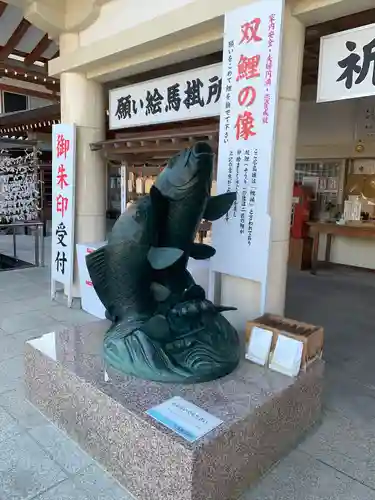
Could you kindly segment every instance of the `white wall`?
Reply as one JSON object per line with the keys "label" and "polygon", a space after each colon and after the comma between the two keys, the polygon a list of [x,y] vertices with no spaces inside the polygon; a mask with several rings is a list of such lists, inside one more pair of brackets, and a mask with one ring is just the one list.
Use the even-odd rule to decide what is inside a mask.
{"label": "white wall", "polygon": [[[375,96],[362,99],[355,99],[330,103],[315,103],[315,89],[304,89],[300,106],[299,129],[297,148],[297,159],[312,159],[365,157],[375,157],[375,120],[366,118],[375,110]],[[346,238],[333,238],[331,250],[331,261],[335,263],[375,269],[375,240],[369,240]],[[323,235],[320,242],[319,257],[322,261],[324,257],[326,239]],[[364,152],[360,154],[355,151],[355,147],[360,139],[365,147]],[[370,135],[373,126],[374,135]]]}
{"label": "white wall", "polygon": [[[375,270],[375,241],[372,239],[355,239],[351,238],[335,237],[332,239],[331,254],[331,262],[344,265],[369,269]],[[323,234],[320,239],[319,252],[319,260],[324,260],[325,256],[326,237]]]}
{"label": "white wall", "polygon": [[[9,85],[16,88],[12,91],[20,94],[24,94],[23,89],[27,89],[48,93],[50,92],[44,86],[40,84],[35,84],[31,82],[27,81],[14,80],[6,77],[2,77],[4,78],[0,78],[0,83],[5,85]],[[29,109],[32,109],[49,105],[54,104],[54,101],[42,98],[37,97],[29,96],[28,101]],[[0,100],[0,114],[3,112],[2,107],[2,97]]]}
{"label": "white wall", "polygon": [[29,109],[33,109],[50,105],[54,104],[54,102],[53,101],[42,98],[31,96],[29,98]]}
{"label": "white wall", "polygon": [[166,13],[184,6],[194,0],[112,0],[102,6],[101,14],[98,20],[85,30],[80,33],[80,46],[87,46],[94,42],[108,37],[147,21],[149,21]]}
{"label": "white wall", "polygon": [[300,157],[304,150],[312,149],[308,154],[316,154],[316,147],[331,146],[335,148],[340,145],[347,145],[353,142],[355,137],[356,104],[354,100],[353,101],[339,102],[317,104],[314,102],[302,102],[300,108],[298,143],[298,152],[297,156]]}
{"label": "white wall", "polygon": [[[366,127],[370,123],[366,118],[366,111],[375,109],[375,97],[348,100],[329,103],[316,103],[314,89],[306,89],[303,94],[300,107],[299,130],[297,148],[297,159],[320,158],[339,158],[375,156],[375,135],[369,136]],[[356,153],[355,148],[358,140],[362,140],[366,150],[361,154]],[[375,121],[373,125],[375,134]]]}

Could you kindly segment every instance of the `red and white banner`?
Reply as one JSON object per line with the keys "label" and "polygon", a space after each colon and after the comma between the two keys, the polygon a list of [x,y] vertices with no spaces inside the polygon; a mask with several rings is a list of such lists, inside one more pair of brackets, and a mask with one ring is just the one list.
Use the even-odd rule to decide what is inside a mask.
{"label": "red and white banner", "polygon": [[270,0],[256,2],[226,14],[223,56],[222,96],[220,122],[220,135],[217,188],[218,193],[233,191],[237,192],[237,200],[227,217],[213,223],[213,244],[217,252],[212,261],[212,271],[218,272],[260,282],[265,286],[267,275],[270,241],[269,192],[272,172],[276,122],[276,112],[278,97],[279,63],[281,46],[284,0]]}
{"label": "red and white banner", "polygon": [[51,264],[52,296],[55,297],[55,283],[58,282],[64,284],[68,295],[68,302],[71,302],[71,289],[73,280],[74,258],[74,229],[75,207],[75,183],[76,149],[76,130],[75,125],[68,124],[53,125],[52,138],[53,153],[52,160],[52,260]]}

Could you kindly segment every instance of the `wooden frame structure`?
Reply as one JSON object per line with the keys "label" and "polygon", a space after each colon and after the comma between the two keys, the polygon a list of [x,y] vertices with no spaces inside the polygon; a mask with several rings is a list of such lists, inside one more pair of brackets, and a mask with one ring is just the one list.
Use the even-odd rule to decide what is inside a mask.
{"label": "wooden frame structure", "polygon": [[[91,150],[101,152],[109,163],[114,162],[120,165],[126,165],[125,185],[127,191],[129,172],[139,173],[143,176],[156,176],[172,156],[185,148],[189,148],[198,141],[204,141],[209,142],[217,158],[219,135],[219,123],[218,119],[203,120],[170,124],[156,127],[147,130],[139,128],[136,132],[118,133],[115,139],[90,144]],[[210,223],[202,222],[199,231],[199,237],[201,241],[210,228]],[[214,175],[216,178],[217,164],[214,160]]]}
{"label": "wooden frame structure", "polygon": [[152,171],[159,170],[161,166],[165,165],[172,156],[183,149],[191,146],[198,141],[205,141],[210,143],[215,153],[217,154],[219,130],[219,124],[218,120],[211,120],[207,124],[189,126],[186,122],[183,125],[175,124],[174,128],[161,128],[161,126],[152,130],[132,132],[122,133],[118,133],[114,139],[104,141],[90,144],[91,151],[101,151],[105,158],[120,163],[126,163],[130,171],[144,166],[152,176]]}
{"label": "wooden frame structure", "polygon": [[[59,92],[59,80],[54,77],[49,77],[48,72],[48,62],[59,55],[58,47],[55,41],[51,40],[46,33],[37,28],[24,18],[20,9],[3,1],[0,1],[0,78],[6,78],[40,85],[41,91],[34,90],[17,86],[18,90],[27,95],[36,95],[36,93],[42,97],[54,100]],[[0,90],[7,90],[1,87],[10,82],[2,82],[0,85]],[[10,91],[16,92],[16,90],[9,90]]]}
{"label": "wooden frame structure", "polygon": [[[59,80],[48,75],[48,62],[59,56],[59,50],[57,44],[49,38],[47,33],[42,32],[23,17],[21,10],[14,6],[0,0],[0,77],[29,82],[40,85],[43,93],[43,88],[49,91],[49,99],[54,100],[59,93]],[[304,59],[303,84],[316,84],[319,55],[320,37],[326,35],[375,22],[375,8],[313,26],[309,26],[306,30],[306,38]],[[221,52],[217,52],[201,59],[202,65],[220,61],[222,57]],[[138,75],[133,78],[128,78],[124,81],[118,81],[115,85],[127,85],[144,77],[146,79],[155,77],[151,75]],[[178,71],[190,68],[191,63],[187,60]],[[24,88],[24,93],[37,91]],[[1,29],[2,24],[6,25],[7,29]],[[210,62],[202,63],[206,58]],[[11,32],[10,36],[4,34]]]}
{"label": "wooden frame structure", "polygon": [[54,104],[33,109],[0,115],[0,137],[5,135],[9,136],[26,137],[28,132],[33,132],[52,133],[52,124],[60,123],[60,104]]}

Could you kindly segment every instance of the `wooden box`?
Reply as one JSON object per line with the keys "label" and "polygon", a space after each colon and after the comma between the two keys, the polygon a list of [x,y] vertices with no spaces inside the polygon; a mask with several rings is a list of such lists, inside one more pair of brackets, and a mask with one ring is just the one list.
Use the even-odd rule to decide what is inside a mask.
{"label": "wooden box", "polygon": [[275,348],[278,335],[282,334],[300,341],[304,344],[303,349],[301,367],[304,370],[314,360],[322,357],[324,338],[324,331],[323,327],[301,322],[270,314],[266,314],[252,321],[248,321],[246,325],[246,341],[249,341],[253,327],[257,326],[273,332],[273,337],[271,351]]}

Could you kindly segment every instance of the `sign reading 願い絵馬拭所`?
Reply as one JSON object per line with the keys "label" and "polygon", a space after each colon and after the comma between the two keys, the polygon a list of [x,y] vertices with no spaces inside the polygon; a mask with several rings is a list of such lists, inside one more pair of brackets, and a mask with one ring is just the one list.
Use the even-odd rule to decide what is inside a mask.
{"label": "sign reading \u9858\u3044\u7d75\u99ac\u62ed\u6240", "polygon": [[52,138],[52,241],[51,284],[51,296],[55,298],[56,288],[56,282],[64,284],[68,298],[68,304],[71,305],[74,262],[74,228],[75,206],[75,180],[76,148],[76,129],[74,124],[58,124],[53,126]]}
{"label": "sign reading \u9858\u3044\u7d75\u99ac\u62ed\u6240", "polygon": [[190,402],[180,397],[174,397],[146,411],[147,414],[188,441],[193,442],[202,437],[223,423],[223,421],[214,416]]}
{"label": "sign reading \u9858\u3044\u7d75\u99ac\u62ed\u6240", "polygon": [[317,102],[326,102],[365,97],[375,94],[375,23],[350,30],[332,34],[321,38],[319,64]]}
{"label": "sign reading \u9858\u3044\u7d75\u99ac\u62ed\u6240", "polygon": [[188,120],[216,116],[220,115],[220,101],[222,92],[221,63],[175,74],[153,80],[111,90],[109,94],[109,126],[110,130],[137,126],[158,124],[176,121]]}
{"label": "sign reading \u9858\u3044\u7d75\u99ac\u62ed\u6240", "polygon": [[213,244],[217,253],[212,259],[212,271],[260,282],[262,287],[262,308],[264,307],[269,255],[271,220],[269,213],[269,193],[273,163],[279,79],[279,65],[282,31],[284,0],[257,1],[228,13],[225,17],[225,32],[223,52],[223,93],[221,105],[217,187],[218,193],[236,192],[237,198],[230,212],[223,218],[213,223]]}

